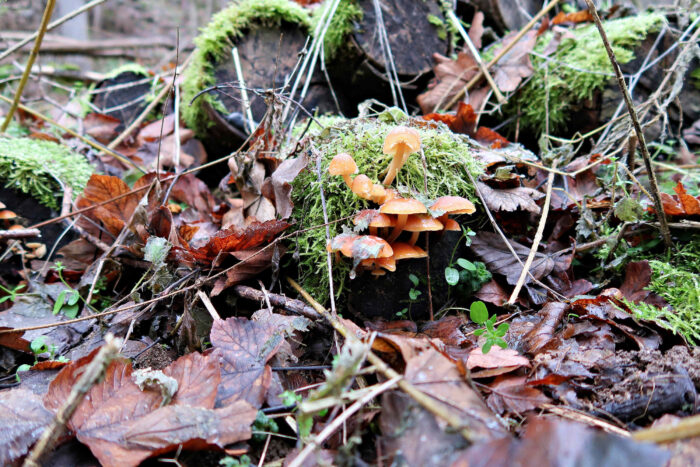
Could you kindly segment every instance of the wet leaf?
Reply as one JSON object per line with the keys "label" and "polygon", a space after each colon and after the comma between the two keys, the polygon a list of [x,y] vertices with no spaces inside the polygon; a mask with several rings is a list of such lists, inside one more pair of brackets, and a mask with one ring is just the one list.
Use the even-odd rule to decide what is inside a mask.
{"label": "wet leaf", "polygon": [[282,162],[272,174],[271,178],[275,197],[275,206],[278,214],[281,219],[286,219],[291,215],[293,206],[290,197],[292,189],[291,182],[295,179],[299,172],[307,166],[308,162],[308,158],[304,155],[295,158],[289,159]]}
{"label": "wet leaf", "polygon": [[[117,236],[124,227],[134,212],[139,201],[140,193],[129,193],[131,190],[127,184],[117,177],[106,175],[92,174],[82,194],[76,201],[76,206],[81,209],[93,206],[117,198],[113,201],[97,207],[83,214],[102,224],[112,235]],[[88,224],[89,228],[95,229]]]}
{"label": "wet leaf", "polygon": [[433,54],[433,59],[436,63],[433,69],[435,75],[435,79],[429,86],[429,90],[418,96],[417,100],[423,114],[426,114],[434,110],[438,104],[444,105],[460,92],[470,79],[474,77],[479,71],[478,66],[470,54],[463,52],[459,52],[455,61],[438,53]]}
{"label": "wet leaf", "polygon": [[[518,415],[530,410],[534,410],[552,401],[549,397],[545,396],[543,392],[536,388],[526,385],[526,376],[516,376],[509,375],[496,378],[489,386],[492,391],[487,400],[488,406],[497,413],[503,415],[506,411]],[[493,349],[492,353],[497,349]]]}
{"label": "wet leaf", "polygon": [[217,396],[217,407],[228,405],[241,400],[245,401],[257,408],[261,407],[271,382],[271,368],[267,363],[279,349],[284,339],[284,330],[271,322],[251,321],[245,318],[232,317],[225,320],[216,320],[212,327],[210,338],[213,346],[221,351],[222,365],[221,373],[222,377]]}
{"label": "wet leaf", "polygon": [[0,424],[3,428],[0,432],[0,465],[8,466],[28,453],[30,448],[38,439],[45,428],[53,420],[53,414],[44,408],[41,397],[30,391],[19,388],[0,392]]}
{"label": "wet leaf", "polygon": [[592,16],[588,10],[582,10],[577,12],[565,13],[561,10],[552,20],[552,25],[558,25],[567,23],[576,24],[586,22],[592,22],[594,21]]}
{"label": "wet leaf", "polygon": [[535,201],[545,196],[541,191],[526,187],[521,187],[505,189],[494,189],[481,182],[477,182],[480,191],[489,209],[493,211],[501,211],[512,212],[518,209],[536,214],[540,213],[541,209]]}
{"label": "wet leaf", "polygon": [[[512,285],[516,284],[522,270],[522,267],[504,243],[499,234],[488,232],[478,232],[474,238],[470,247],[486,264],[489,271],[501,274],[506,276],[507,282]],[[563,271],[568,269],[572,256],[553,255],[537,252],[535,256],[529,271],[537,280],[548,275],[553,271]],[[508,240],[524,265],[530,249],[512,240]],[[530,282],[529,276],[524,283]]]}

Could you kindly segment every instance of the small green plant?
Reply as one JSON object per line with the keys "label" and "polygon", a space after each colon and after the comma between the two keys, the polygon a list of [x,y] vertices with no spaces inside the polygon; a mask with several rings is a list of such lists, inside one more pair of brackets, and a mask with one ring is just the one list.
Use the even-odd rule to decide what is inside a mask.
{"label": "small green plant", "polygon": [[9,289],[0,285],[0,290],[1,290],[9,295],[5,295],[7,296],[0,297],[0,303],[7,301],[15,302],[18,296],[26,295],[18,292],[25,286],[21,284]]}
{"label": "small green plant", "polygon": [[34,356],[34,362],[32,365],[26,364],[19,365],[16,371],[15,377],[17,382],[21,382],[19,374],[21,372],[25,372],[30,370],[32,366],[37,364],[39,356],[45,353],[49,353],[49,360],[61,362],[68,362],[69,360],[64,356],[56,356],[57,349],[55,345],[50,345],[46,343],[46,337],[42,335],[37,337],[30,342],[30,349]]}
{"label": "small green plant", "polygon": [[486,326],[473,332],[477,336],[485,335],[486,340],[482,347],[482,351],[484,354],[488,353],[494,344],[504,349],[507,348],[507,342],[503,339],[509,328],[509,323],[501,323],[496,329],[494,326],[497,320],[497,315],[489,316],[486,305],[481,301],[476,301],[471,304],[470,309],[470,319],[477,324]]}
{"label": "small green plant", "polygon": [[404,319],[410,316],[411,306],[418,300],[422,293],[418,288],[420,281],[418,277],[414,274],[409,274],[408,278],[414,286],[409,290],[409,306],[396,313],[397,316]]}
{"label": "small green plant", "polygon": [[462,226],[462,236],[453,249],[449,266],[445,268],[444,274],[446,282],[451,287],[448,292],[448,296],[455,290],[457,298],[465,302],[487,282],[493,278],[491,274],[486,268],[485,264],[477,261],[473,262],[463,258],[454,259],[455,254],[461,240],[464,239],[466,246],[470,246],[473,238],[476,234],[475,232]]}
{"label": "small green plant", "polygon": [[283,405],[288,406],[293,406],[299,404],[303,399],[302,395],[290,390],[286,390],[278,396],[282,401]]}
{"label": "small green plant", "polygon": [[279,433],[279,427],[275,420],[270,418],[261,411],[258,411],[256,418],[253,424],[252,430],[253,434],[251,440],[255,442],[261,443],[265,441],[269,433]]}
{"label": "small green plant", "polygon": [[226,456],[219,461],[219,465],[226,467],[247,467],[253,464],[252,463],[250,457],[246,455],[244,455],[239,458],[235,458],[230,456]]}
{"label": "small green plant", "polygon": [[78,303],[82,298],[79,292],[71,287],[64,279],[62,273],[65,268],[65,266],[58,260],[52,268],[52,269],[56,271],[60,281],[68,288],[60,292],[54,304],[53,313],[55,315],[61,312],[67,317],[72,319],[76,317],[80,308]]}

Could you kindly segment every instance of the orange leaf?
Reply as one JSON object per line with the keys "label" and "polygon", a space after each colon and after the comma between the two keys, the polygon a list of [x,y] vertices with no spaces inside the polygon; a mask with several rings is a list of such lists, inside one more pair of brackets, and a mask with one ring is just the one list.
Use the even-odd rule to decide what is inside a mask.
{"label": "orange leaf", "polygon": [[82,194],[76,201],[77,207],[81,209],[96,205],[110,200],[114,200],[86,212],[85,216],[102,223],[112,235],[117,236],[131,217],[140,199],[139,193],[129,193],[132,191],[126,183],[117,177],[105,175],[93,174],[90,178]]}
{"label": "orange leaf", "polygon": [[562,11],[555,16],[552,21],[552,25],[557,25],[567,23],[572,23],[574,24],[586,22],[593,22],[593,18],[588,10],[581,10],[583,11],[574,12],[566,14]]}
{"label": "orange leaf", "polygon": [[696,198],[688,194],[685,189],[680,180],[675,188],[674,186],[674,191],[677,193],[682,207],[687,215],[700,215],[700,201]]}

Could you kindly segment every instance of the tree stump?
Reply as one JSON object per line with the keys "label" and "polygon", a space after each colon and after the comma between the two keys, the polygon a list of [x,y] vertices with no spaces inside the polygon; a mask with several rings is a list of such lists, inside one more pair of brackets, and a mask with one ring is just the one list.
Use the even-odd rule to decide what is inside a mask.
{"label": "tree stump", "polygon": [[125,127],[129,125],[147,107],[148,103],[146,98],[151,91],[153,78],[144,71],[132,70],[126,70],[106,79],[98,84],[93,92],[92,102],[97,108],[99,112],[119,119]]}
{"label": "tree stump", "polygon": [[[342,44],[325,44],[338,49],[330,51],[333,56],[329,66],[332,72],[333,82],[338,82],[346,96],[356,103],[369,98],[373,98],[389,104],[393,103],[387,70],[390,66],[386,57],[392,57],[394,66],[407,100],[411,100],[425,87],[432,71],[434,53],[449,54],[449,37],[439,0],[416,1],[412,0],[379,0],[381,21],[377,14],[373,0],[358,0],[355,5],[361,10],[360,18],[352,18],[352,32],[346,35]],[[389,44],[390,54],[380,38],[385,34]]]}
{"label": "tree stump", "polygon": [[[185,73],[183,85],[183,117],[190,128],[194,129],[207,148],[208,152],[215,157],[236,150],[247,137],[249,130],[239,82],[241,78],[245,83],[254,125],[263,118],[269,103],[269,91],[278,94],[287,94],[296,76],[292,76],[306,43],[309,30],[310,18],[306,10],[294,3],[268,0],[248,0],[231,6],[217,14],[196,40],[197,49],[191,65]],[[309,111],[316,109],[321,112],[337,111],[324,79],[318,79],[323,74],[317,73],[302,104]],[[232,53],[233,47],[237,47],[242,77],[237,74]],[[195,98],[196,94],[212,86],[219,86],[206,95]],[[284,92],[280,89],[286,84],[288,85]]]}
{"label": "tree stump", "polygon": [[533,0],[472,0],[468,2],[484,13],[485,17],[491,23],[502,32],[519,30],[529,22],[531,18],[539,11],[544,3]]}

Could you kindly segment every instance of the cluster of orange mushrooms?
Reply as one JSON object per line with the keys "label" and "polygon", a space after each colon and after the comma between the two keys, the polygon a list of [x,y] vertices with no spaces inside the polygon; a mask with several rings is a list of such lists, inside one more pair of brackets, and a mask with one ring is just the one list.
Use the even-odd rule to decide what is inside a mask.
{"label": "cluster of orange mushrooms", "polygon": [[384,187],[391,184],[410,155],[420,150],[421,142],[419,133],[414,129],[400,126],[393,129],[386,137],[383,147],[384,154],[394,156],[382,184],[375,183],[363,173],[351,178],[359,169],[350,154],[340,153],[331,160],[328,171],[330,175],[343,177],[344,181],[355,195],[380,205],[379,209],[365,209],[358,212],[353,219],[354,225],[369,228],[369,235],[346,233],[335,236],[327,246],[327,251],[335,253],[338,260],[341,254],[354,259],[355,265],[368,270],[377,277],[396,270],[396,260],[427,257],[427,253],[415,244],[422,232],[454,230],[460,231],[459,223],[447,217],[451,214],[470,214],[475,212],[475,207],[468,199],[456,196],[444,196],[426,204],[417,199],[403,197],[394,189]]}

